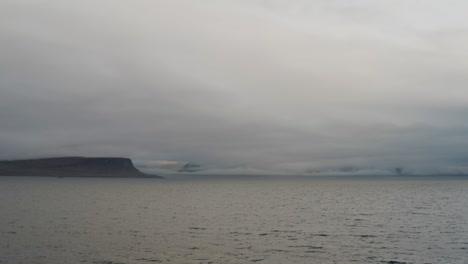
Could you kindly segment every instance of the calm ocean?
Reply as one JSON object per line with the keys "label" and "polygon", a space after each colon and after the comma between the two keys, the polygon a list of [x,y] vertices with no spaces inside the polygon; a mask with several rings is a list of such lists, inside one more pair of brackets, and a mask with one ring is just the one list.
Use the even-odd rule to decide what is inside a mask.
{"label": "calm ocean", "polygon": [[274,264],[301,263],[385,263],[389,264],[406,263],[468,263],[468,178],[448,179],[317,179],[220,179],[187,180],[50,178],[15,177],[0,177],[0,263],[49,264],[86,263],[109,264],[188,263],[270,263]]}

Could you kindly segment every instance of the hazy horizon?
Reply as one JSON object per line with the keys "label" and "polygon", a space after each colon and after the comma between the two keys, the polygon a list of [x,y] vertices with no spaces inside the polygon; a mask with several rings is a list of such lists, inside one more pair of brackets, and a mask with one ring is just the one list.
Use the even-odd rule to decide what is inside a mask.
{"label": "hazy horizon", "polygon": [[60,156],[118,156],[132,158],[137,165],[146,166],[162,161],[189,162],[202,165],[206,173],[235,171],[241,174],[255,173],[328,174],[335,173],[387,175],[399,167],[409,174],[468,174],[468,32],[467,3],[453,0],[420,2],[415,0],[378,2],[368,0],[358,1],[213,0],[203,2],[184,0],[161,1],[139,0],[68,1],[50,0],[7,0],[0,3],[0,159],[21,159]]}

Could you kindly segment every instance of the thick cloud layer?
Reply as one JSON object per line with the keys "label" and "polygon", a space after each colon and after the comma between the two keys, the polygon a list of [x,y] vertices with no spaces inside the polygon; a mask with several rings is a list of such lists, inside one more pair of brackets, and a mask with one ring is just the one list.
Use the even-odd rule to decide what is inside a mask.
{"label": "thick cloud layer", "polygon": [[468,19],[465,15],[468,4],[461,1],[430,1],[402,0],[382,2],[370,1],[207,0],[135,1],[113,0],[101,1],[7,0],[0,2],[0,159],[25,158],[64,155],[109,156],[128,156],[143,164],[157,160],[189,161],[210,167],[217,172],[222,169],[233,171],[275,171],[293,173],[387,173],[400,166],[408,173],[468,173]]}

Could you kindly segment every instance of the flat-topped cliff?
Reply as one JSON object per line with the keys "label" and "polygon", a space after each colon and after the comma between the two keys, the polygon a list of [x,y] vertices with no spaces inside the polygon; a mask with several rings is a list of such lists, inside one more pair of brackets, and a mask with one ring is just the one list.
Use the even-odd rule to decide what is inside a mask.
{"label": "flat-topped cliff", "polygon": [[0,176],[42,176],[65,177],[93,177],[126,178],[163,178],[159,176],[146,174],[135,168],[131,159],[126,158],[106,157],[59,157],[57,158],[29,159],[27,160],[16,160],[0,161]]}

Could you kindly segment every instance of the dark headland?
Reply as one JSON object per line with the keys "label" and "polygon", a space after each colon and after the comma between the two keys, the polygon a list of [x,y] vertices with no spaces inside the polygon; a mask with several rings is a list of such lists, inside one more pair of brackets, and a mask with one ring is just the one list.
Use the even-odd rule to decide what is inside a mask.
{"label": "dark headland", "polygon": [[49,158],[37,159],[0,161],[0,176],[40,176],[63,177],[92,177],[115,178],[163,178],[161,176],[146,174],[135,168],[131,159],[126,158],[104,157],[60,157],[56,158]]}

